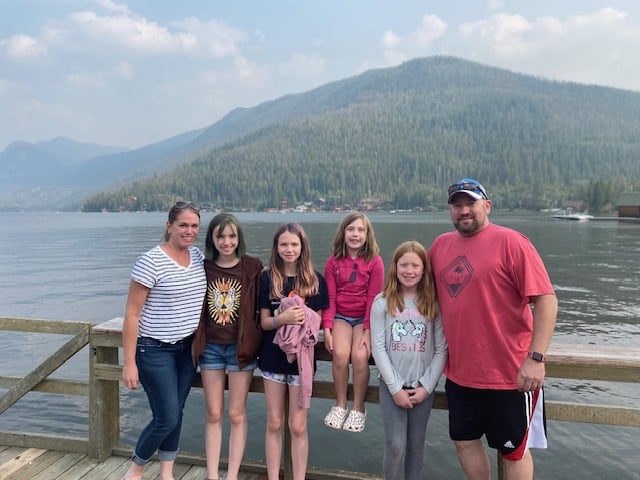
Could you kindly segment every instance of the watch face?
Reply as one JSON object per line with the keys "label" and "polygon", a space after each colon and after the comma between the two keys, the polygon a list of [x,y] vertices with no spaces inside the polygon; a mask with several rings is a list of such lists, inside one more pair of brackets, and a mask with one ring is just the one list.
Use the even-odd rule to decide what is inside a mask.
{"label": "watch face", "polygon": [[533,352],[531,355],[531,357],[534,361],[541,362],[542,362],[544,357],[543,356],[541,353],[537,352]]}

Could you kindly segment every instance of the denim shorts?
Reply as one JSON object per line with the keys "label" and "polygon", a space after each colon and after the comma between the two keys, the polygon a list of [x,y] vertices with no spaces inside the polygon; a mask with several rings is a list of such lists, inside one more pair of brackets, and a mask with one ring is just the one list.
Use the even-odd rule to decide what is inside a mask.
{"label": "denim shorts", "polygon": [[[236,372],[241,371],[238,365],[237,356],[237,346],[234,344],[219,344],[207,342],[203,353],[199,358],[199,365],[201,370],[225,370],[232,372]],[[254,370],[257,366],[257,359],[241,370],[243,371],[249,371]]]}
{"label": "denim shorts", "polygon": [[284,384],[291,386],[300,386],[300,376],[293,374],[288,374],[276,373],[265,371],[261,371],[262,377],[265,379],[273,381],[277,383]]}
{"label": "denim shorts", "polygon": [[335,319],[339,319],[344,321],[351,325],[352,327],[356,327],[363,324],[364,322],[364,317],[349,317],[336,313],[335,315]]}

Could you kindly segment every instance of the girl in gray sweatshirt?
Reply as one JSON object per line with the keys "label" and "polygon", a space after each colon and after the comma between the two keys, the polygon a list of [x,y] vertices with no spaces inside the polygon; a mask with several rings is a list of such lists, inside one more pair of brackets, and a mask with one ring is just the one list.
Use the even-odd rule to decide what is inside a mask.
{"label": "girl in gray sweatshirt", "polygon": [[408,241],[399,245],[395,251],[383,292],[376,297],[371,312],[372,354],[379,372],[380,404],[382,415],[385,440],[385,449],[383,463],[384,476],[385,480],[416,479],[422,478],[423,454],[427,424],[433,403],[435,389],[447,361],[447,346],[438,309],[435,289],[426,250],[418,241]]}

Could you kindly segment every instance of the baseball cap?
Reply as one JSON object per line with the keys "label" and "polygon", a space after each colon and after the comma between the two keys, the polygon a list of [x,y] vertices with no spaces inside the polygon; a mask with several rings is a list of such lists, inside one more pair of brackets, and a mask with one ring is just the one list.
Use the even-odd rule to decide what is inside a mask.
{"label": "baseball cap", "polygon": [[453,196],[459,193],[464,193],[476,200],[484,199],[487,200],[488,196],[485,189],[477,180],[469,178],[463,178],[451,185],[448,189],[448,203],[451,203]]}

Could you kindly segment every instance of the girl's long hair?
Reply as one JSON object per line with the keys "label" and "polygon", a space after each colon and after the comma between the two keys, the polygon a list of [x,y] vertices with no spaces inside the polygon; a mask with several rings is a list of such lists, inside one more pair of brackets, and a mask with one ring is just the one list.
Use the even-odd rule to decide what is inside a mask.
{"label": "girl's long hair", "polygon": [[216,260],[220,255],[213,241],[213,232],[217,226],[218,228],[218,236],[220,236],[226,227],[229,226],[236,232],[238,239],[238,244],[235,251],[236,257],[241,259],[246,254],[246,247],[243,232],[239,222],[238,218],[231,214],[227,213],[220,213],[212,218],[209,223],[205,240],[205,258],[208,260]]}
{"label": "girl's long hair", "polygon": [[417,255],[422,262],[424,269],[423,275],[417,286],[417,295],[414,303],[415,303],[418,310],[427,320],[432,320],[438,313],[437,297],[431,267],[427,256],[427,252],[423,245],[416,241],[408,241],[399,245],[395,250],[383,291],[382,295],[387,301],[387,309],[390,314],[395,314],[404,310],[404,299],[400,284],[397,277],[397,263],[402,256],[407,253],[413,253]]}
{"label": "girl's long hair", "polygon": [[332,255],[339,259],[344,258],[347,254],[347,248],[345,242],[345,231],[348,225],[359,219],[363,221],[366,229],[366,239],[364,244],[357,253],[357,257],[364,257],[367,262],[371,261],[375,256],[379,254],[379,247],[377,243],[372,225],[370,221],[366,215],[360,212],[351,212],[344,217],[337,230],[332,244],[331,251]]}
{"label": "girl's long hair", "polygon": [[270,298],[277,299],[284,297],[284,286],[286,282],[286,276],[284,272],[284,263],[278,253],[278,244],[280,236],[286,232],[296,235],[299,239],[301,244],[301,252],[296,264],[296,275],[294,283],[294,289],[297,294],[304,298],[317,294],[319,290],[319,282],[312,265],[309,244],[307,236],[302,226],[296,223],[287,223],[280,226],[274,234],[269,266],[271,278],[271,285]]}

